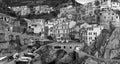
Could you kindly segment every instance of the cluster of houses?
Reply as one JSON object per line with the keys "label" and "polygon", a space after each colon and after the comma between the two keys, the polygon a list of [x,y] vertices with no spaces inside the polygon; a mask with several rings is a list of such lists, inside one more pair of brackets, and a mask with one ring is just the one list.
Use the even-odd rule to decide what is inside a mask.
{"label": "cluster of houses", "polygon": [[37,6],[30,7],[28,6],[20,6],[8,7],[17,13],[19,15],[24,16],[30,14],[36,14],[47,13],[51,13],[49,12],[54,11],[53,7],[49,7],[48,5],[41,5],[43,6],[39,5]]}
{"label": "cluster of houses", "polygon": [[[89,45],[93,43],[91,42],[94,42],[96,37],[100,35],[100,34],[103,29],[107,29],[111,28],[109,26],[111,22],[115,27],[119,27],[120,25],[120,21],[119,14],[116,12],[119,11],[119,6],[120,8],[119,2],[111,0],[101,0],[99,1],[100,3],[100,9],[99,7],[100,12],[99,16],[100,20],[100,25],[99,23],[98,25],[96,20],[94,20],[96,23],[92,24],[93,21],[89,20],[89,22],[86,22],[86,21],[82,19],[83,20],[76,21],[75,18],[76,18],[75,15],[77,12],[76,13],[76,8],[71,5],[70,6],[61,8],[57,18],[53,18],[49,20],[43,19],[25,19],[24,17],[24,19],[27,23],[27,28],[32,28],[32,30],[31,31],[36,34],[40,34],[40,36],[42,39],[48,37],[46,36],[50,36],[55,40],[59,42],[60,41],[65,42],[63,41],[69,42],[71,39],[70,35],[73,35],[75,39],[79,39],[78,40],[86,42]],[[98,9],[96,5],[95,7],[95,1],[93,2],[91,2],[84,5],[83,8],[87,8],[85,10],[85,15],[80,14],[81,18],[83,16],[98,16],[95,13],[96,9]],[[46,6],[40,7],[42,6],[37,6],[33,8],[37,11],[34,13],[43,13],[41,12],[39,11],[44,9],[41,8],[45,8],[47,11],[53,11],[51,7]],[[12,7],[13,10],[18,12],[19,11],[22,9],[24,9],[25,10],[21,10],[26,12],[27,13],[20,12],[21,14],[23,14],[21,13],[26,14],[30,13],[30,11],[25,11],[26,10],[28,9],[29,10],[28,7],[24,6],[22,8],[22,6],[20,7]],[[1,14],[0,16],[0,20],[3,19],[7,19],[3,21],[5,21],[13,19],[12,17],[2,18],[7,16]],[[13,28],[11,27],[10,29],[12,30]],[[80,11],[78,14],[81,13]],[[50,8],[49,10],[47,9]],[[48,13],[50,12],[46,12]],[[96,19],[96,17],[94,18]],[[17,22],[16,20],[15,22]],[[105,4],[106,3],[108,4]]]}

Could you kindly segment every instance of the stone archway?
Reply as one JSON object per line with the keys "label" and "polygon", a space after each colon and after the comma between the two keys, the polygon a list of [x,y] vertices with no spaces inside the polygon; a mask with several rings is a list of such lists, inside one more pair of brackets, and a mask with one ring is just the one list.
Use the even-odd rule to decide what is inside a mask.
{"label": "stone archway", "polygon": [[64,55],[68,54],[66,53],[68,52],[62,49],[60,49],[56,51],[57,57],[57,58],[61,58],[65,56]]}

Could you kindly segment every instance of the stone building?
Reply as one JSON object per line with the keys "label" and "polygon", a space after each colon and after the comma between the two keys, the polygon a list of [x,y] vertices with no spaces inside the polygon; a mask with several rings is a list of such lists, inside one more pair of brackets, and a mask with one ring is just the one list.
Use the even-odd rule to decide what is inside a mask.
{"label": "stone building", "polygon": [[120,25],[120,19],[119,14],[116,13],[116,11],[110,10],[106,10],[102,11],[102,12],[100,16],[100,22],[101,20],[100,24],[103,25],[104,25],[105,29],[109,29],[109,24],[111,23],[117,27],[119,27]]}
{"label": "stone building", "polygon": [[58,24],[57,24],[53,27],[54,33],[56,37],[56,40],[59,41],[69,41],[70,40],[69,35],[70,30],[69,26],[69,22],[65,19],[61,20],[60,20]]}

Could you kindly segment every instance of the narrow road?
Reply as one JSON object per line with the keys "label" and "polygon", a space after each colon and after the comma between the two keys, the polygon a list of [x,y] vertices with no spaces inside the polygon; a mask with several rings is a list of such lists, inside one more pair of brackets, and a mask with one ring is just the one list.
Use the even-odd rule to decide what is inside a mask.
{"label": "narrow road", "polygon": [[111,59],[99,58],[96,57],[86,53],[82,51],[76,51],[79,55],[79,57],[84,56],[85,56],[85,55],[94,59],[97,60],[108,62],[120,62],[120,60]]}

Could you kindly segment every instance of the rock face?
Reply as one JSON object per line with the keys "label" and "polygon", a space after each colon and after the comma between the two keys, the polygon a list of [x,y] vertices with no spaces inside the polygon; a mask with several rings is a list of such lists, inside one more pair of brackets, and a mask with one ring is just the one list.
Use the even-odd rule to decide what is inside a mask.
{"label": "rock face", "polygon": [[118,56],[118,55],[120,51],[119,52],[120,48],[119,50],[120,46],[119,47],[120,43],[120,28],[116,28],[113,32],[109,39],[108,45],[106,46],[105,57],[106,58],[113,58],[117,56]]}
{"label": "rock face", "polygon": [[97,64],[99,63],[95,61],[90,58],[89,57],[86,61],[86,64]]}

